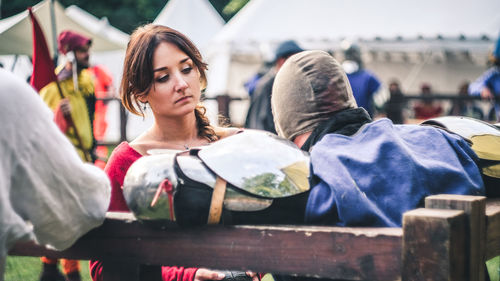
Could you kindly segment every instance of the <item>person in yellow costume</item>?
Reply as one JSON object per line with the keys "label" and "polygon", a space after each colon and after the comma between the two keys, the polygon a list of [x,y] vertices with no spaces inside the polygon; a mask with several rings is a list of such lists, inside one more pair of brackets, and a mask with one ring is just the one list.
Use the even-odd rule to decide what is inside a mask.
{"label": "person in yellow costume", "polygon": [[[76,148],[83,161],[88,162],[93,162],[91,154],[95,145],[95,142],[92,131],[92,127],[95,108],[95,99],[93,82],[92,77],[87,69],[89,66],[89,49],[91,45],[91,39],[72,31],[63,31],[58,37],[58,48],[60,52],[66,56],[68,62],[56,68],[57,82],[51,82],[40,90],[41,97],[54,113],[54,120]],[[66,280],[71,281],[81,280],[79,262],[75,260],[61,260],[66,279],[59,271],[57,267],[57,259],[42,257],[43,269],[40,277],[40,281],[62,281]]]}
{"label": "person in yellow costume", "polygon": [[[91,45],[91,39],[72,31],[63,31],[58,37],[58,50],[68,58],[67,62],[56,69],[58,81],[64,99],[62,98],[56,82],[50,83],[40,90],[40,95],[45,102],[54,112],[55,120],[58,125],[74,145],[83,160],[88,162],[92,160],[88,157],[95,143],[92,131],[92,125],[95,108],[95,99],[93,82],[91,74],[88,70],[89,64],[89,49]],[[74,127],[70,126],[73,121]],[[76,126],[77,135],[74,128]]]}

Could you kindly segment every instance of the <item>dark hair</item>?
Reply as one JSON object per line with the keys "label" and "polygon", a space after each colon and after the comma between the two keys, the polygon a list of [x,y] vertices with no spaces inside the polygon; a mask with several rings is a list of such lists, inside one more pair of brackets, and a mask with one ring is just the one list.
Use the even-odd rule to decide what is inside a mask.
{"label": "dark hair", "polygon": [[[201,84],[202,89],[206,87],[207,80],[206,77],[207,64],[203,62],[200,52],[194,44],[183,34],[171,28],[164,26],[151,24],[147,24],[136,29],[132,34],[127,47],[120,90],[122,104],[132,113],[141,116],[145,116],[140,104],[139,97],[147,95],[154,83],[153,60],[153,54],[159,44],[163,42],[167,42],[176,46],[189,57],[197,68],[200,74]],[[207,117],[205,116],[206,110],[203,106],[198,105],[195,110],[199,137],[200,136],[212,141],[216,140],[217,138],[213,129],[210,125]]]}

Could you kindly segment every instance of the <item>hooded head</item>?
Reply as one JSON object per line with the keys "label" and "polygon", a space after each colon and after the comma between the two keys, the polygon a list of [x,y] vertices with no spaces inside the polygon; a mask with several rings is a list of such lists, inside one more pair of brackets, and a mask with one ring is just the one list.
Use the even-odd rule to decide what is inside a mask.
{"label": "hooded head", "polygon": [[361,59],[361,51],[358,45],[354,44],[349,44],[344,47],[344,55],[346,60],[349,60],[357,62],[359,64],[361,64],[362,60]]}
{"label": "hooded head", "polygon": [[60,33],[57,40],[58,44],[58,49],[61,53],[65,55],[68,60],[65,68],[71,71],[62,71],[58,74],[58,78],[62,80],[72,75],[73,80],[73,84],[75,91],[79,88],[78,83],[77,72],[82,69],[89,68],[89,49],[92,42],[91,39],[73,31],[67,30]]}
{"label": "hooded head", "polygon": [[273,86],[271,102],[276,129],[279,135],[293,141],[296,136],[312,131],[323,121],[328,119],[335,113],[345,109],[357,107],[350,84],[345,73],[339,63],[330,55],[323,51],[305,51],[289,57],[276,76]]}
{"label": "hooded head", "polygon": [[75,32],[73,31],[67,30],[62,32],[61,32],[58,37],[58,49],[61,53],[66,55],[69,52],[74,51],[80,48],[91,45],[91,39]]}

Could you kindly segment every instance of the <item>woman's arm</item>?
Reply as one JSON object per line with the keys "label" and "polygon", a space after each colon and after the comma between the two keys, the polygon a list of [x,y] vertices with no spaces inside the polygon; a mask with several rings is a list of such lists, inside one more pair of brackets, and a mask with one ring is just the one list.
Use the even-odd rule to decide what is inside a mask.
{"label": "woman's arm", "polygon": [[[124,178],[128,169],[132,164],[134,162],[142,156],[125,142],[123,142],[114,150],[105,168],[105,170],[112,184],[112,192],[110,208],[111,211],[128,211],[125,201],[123,197],[122,188]],[[162,279],[166,281],[195,281],[216,280],[220,280],[226,277],[222,273],[206,269],[190,268],[171,266],[164,266],[162,269]],[[103,262],[98,260],[91,260],[89,264],[90,274],[93,281],[102,281]]]}

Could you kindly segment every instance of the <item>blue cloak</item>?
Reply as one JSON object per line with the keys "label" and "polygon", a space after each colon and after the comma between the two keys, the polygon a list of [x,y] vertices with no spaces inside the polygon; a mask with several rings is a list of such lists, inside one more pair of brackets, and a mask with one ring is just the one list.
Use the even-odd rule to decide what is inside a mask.
{"label": "blue cloak", "polygon": [[333,133],[325,135],[311,150],[311,163],[314,177],[319,181],[312,189],[307,203],[305,219],[307,223],[347,226],[380,226],[397,227],[401,226],[403,213],[423,205],[424,197],[434,194],[455,194],[484,195],[484,187],[477,161],[477,157],[466,141],[459,136],[431,126],[409,125],[394,125],[386,118],[363,125],[358,132],[351,136],[347,136]]}

